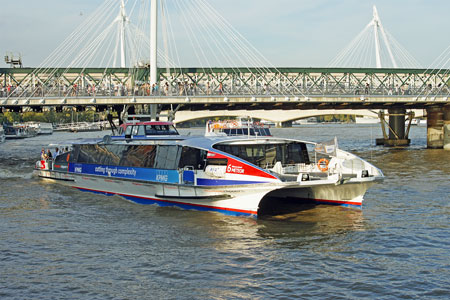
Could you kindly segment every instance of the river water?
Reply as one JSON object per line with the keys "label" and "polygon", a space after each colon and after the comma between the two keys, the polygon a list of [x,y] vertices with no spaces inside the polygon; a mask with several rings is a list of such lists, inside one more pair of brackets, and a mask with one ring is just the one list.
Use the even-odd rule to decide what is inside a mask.
{"label": "river water", "polygon": [[[0,299],[291,299],[296,298],[319,299],[448,299],[450,295],[450,198],[450,151],[426,149],[426,127],[413,127],[411,133],[412,145],[403,151],[374,146],[374,139],[382,133],[378,125],[313,125],[283,129],[273,129],[275,135],[314,141],[330,140],[337,135],[340,147],[364,158],[383,170],[386,176],[385,182],[372,187],[365,196],[362,211],[321,205],[308,210],[263,220],[228,216],[220,214],[133,204],[120,198],[84,193],[68,187],[40,180],[32,176],[32,170],[42,148],[52,142],[84,136],[101,136],[106,133],[63,133],[0,144]],[[198,133],[203,130],[185,130],[180,131]]]}

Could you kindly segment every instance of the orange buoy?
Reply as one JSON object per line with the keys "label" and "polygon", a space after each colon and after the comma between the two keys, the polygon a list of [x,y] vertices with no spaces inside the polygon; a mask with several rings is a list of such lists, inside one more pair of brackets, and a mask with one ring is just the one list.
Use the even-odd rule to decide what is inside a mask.
{"label": "orange buoy", "polygon": [[329,162],[326,158],[323,158],[319,160],[317,164],[319,170],[323,172],[326,172],[328,170],[328,166]]}

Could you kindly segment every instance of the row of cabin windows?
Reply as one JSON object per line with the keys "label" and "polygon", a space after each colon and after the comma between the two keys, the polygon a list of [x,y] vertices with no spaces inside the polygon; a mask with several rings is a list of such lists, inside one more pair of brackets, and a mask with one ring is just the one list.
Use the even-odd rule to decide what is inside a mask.
{"label": "row of cabin windows", "polygon": [[295,164],[302,163],[309,164],[310,161],[306,145],[303,143],[294,143],[282,144],[272,144],[250,145],[220,145],[213,146],[219,150],[225,152],[243,159],[262,168],[273,167],[279,160],[283,165],[288,164]]}
{"label": "row of cabin windows", "polygon": [[148,135],[179,135],[179,134],[175,128],[171,125],[130,125],[126,128],[125,133],[125,135],[139,136]]}
{"label": "row of cabin windows", "polygon": [[162,169],[173,169],[189,167],[199,169],[203,169],[206,156],[206,151],[188,147],[182,147],[174,145],[116,145],[94,144],[87,144],[83,145],[74,145],[74,149],[69,153],[57,157],[56,162],[63,162],[91,164],[131,167],[136,167]]}
{"label": "row of cabin windows", "polygon": [[[231,136],[235,135],[239,135],[264,136],[271,136],[271,134],[269,128],[226,128],[227,129],[223,129],[224,133]],[[250,133],[249,134],[249,129],[250,129]]]}

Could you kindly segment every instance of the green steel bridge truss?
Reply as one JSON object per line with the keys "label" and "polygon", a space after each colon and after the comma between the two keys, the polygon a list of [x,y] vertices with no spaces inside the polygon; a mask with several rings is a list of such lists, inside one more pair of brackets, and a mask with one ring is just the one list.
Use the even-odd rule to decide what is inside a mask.
{"label": "green steel bridge truss", "polygon": [[[163,96],[171,96],[183,94],[208,95],[298,95],[302,96],[327,95],[352,95],[359,94],[382,95],[395,95],[399,94],[420,95],[428,94],[439,95],[445,95],[449,93],[450,78],[449,70],[402,69],[318,68],[208,68],[182,68],[178,69],[158,69],[159,82],[157,94]],[[30,68],[0,68],[0,87],[2,91],[2,97],[40,97],[65,96],[70,97],[76,94],[80,96],[94,93],[108,95],[114,92],[147,96],[152,92],[148,84],[149,68],[130,69],[126,68],[88,68],[84,69],[76,68],[67,69],[63,68],[42,70]]]}
{"label": "green steel bridge truss", "polygon": [[[289,100],[294,99],[299,102],[315,99],[301,109],[336,107],[355,108],[368,108],[367,97],[381,105],[372,105],[371,108],[398,101],[399,106],[421,98],[422,105],[409,106],[415,108],[431,104],[438,98],[440,106],[449,104],[450,78],[449,70],[413,69],[335,68],[196,68],[158,69],[158,86],[151,86],[149,82],[149,68],[143,68],[55,68],[45,69],[23,68],[0,68],[0,108],[44,106],[97,106],[151,104],[160,104],[164,106],[182,104],[183,109],[201,109],[199,103],[205,109],[228,109],[225,107],[256,109],[280,106],[284,109],[301,106],[303,104],[287,104]],[[259,98],[264,105],[257,104]]]}

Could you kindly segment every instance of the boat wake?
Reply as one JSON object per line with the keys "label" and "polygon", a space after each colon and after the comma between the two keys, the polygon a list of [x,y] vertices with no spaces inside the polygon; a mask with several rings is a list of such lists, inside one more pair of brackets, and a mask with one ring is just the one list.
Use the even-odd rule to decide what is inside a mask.
{"label": "boat wake", "polygon": [[31,179],[33,175],[33,173],[25,173],[21,174],[16,172],[16,170],[12,171],[7,169],[1,169],[0,172],[0,179]]}

